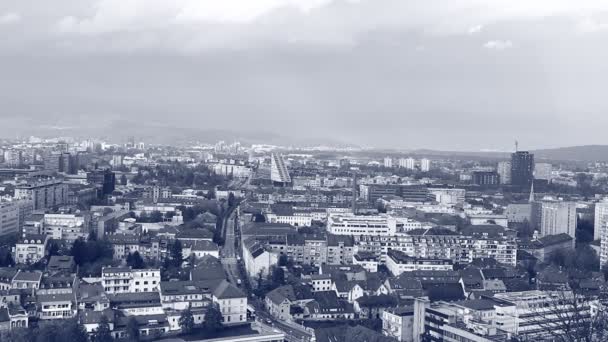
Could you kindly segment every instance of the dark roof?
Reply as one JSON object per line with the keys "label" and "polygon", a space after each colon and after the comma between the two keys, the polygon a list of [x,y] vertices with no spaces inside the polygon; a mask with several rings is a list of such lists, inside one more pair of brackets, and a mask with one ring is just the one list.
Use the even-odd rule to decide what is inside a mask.
{"label": "dark roof", "polygon": [[286,300],[292,302],[296,300],[296,298],[293,287],[291,285],[287,285],[275,289],[270,292],[266,294],[266,297],[270,299],[274,304],[280,304]]}
{"label": "dark roof", "polygon": [[239,298],[245,298],[248,296],[235,286],[228,282],[229,281],[224,280],[218,284],[218,286],[214,289],[213,294],[216,298],[220,299]]}
{"label": "dark roof", "polygon": [[218,259],[209,255],[203,257],[191,271],[190,276],[191,280],[197,281],[202,280],[226,279],[226,275],[223,267]]}
{"label": "dark roof", "polygon": [[354,245],[354,238],[353,236],[345,235],[338,235],[328,234],[327,237],[327,242],[328,246],[337,246],[340,244],[342,244],[347,247],[353,247]]}
{"label": "dark roof", "polygon": [[15,281],[23,281],[36,282],[40,282],[42,276],[42,272],[38,271],[26,271],[21,270],[20,269],[13,279]]}
{"label": "dark roof", "polygon": [[346,325],[328,328],[315,329],[315,337],[317,342],[390,342],[394,341],[393,339],[385,336],[377,332],[362,326],[357,326],[353,327]]}
{"label": "dark roof", "polygon": [[458,233],[451,230],[447,228],[441,227],[432,227],[434,228],[422,229],[416,229],[406,232],[406,234],[414,236],[421,236],[436,235],[434,236],[441,235],[450,235],[452,236],[459,235]]}
{"label": "dark roof", "polygon": [[545,248],[546,247],[559,244],[567,243],[571,243],[574,239],[569,235],[565,233],[559,233],[561,234],[553,235],[548,235],[543,237],[539,239],[539,240]]}
{"label": "dark roof", "polygon": [[96,311],[88,309],[79,312],[78,317],[79,323],[84,324],[92,324],[100,322],[102,316],[105,316],[108,320],[109,323],[113,323],[115,319],[115,314],[113,310],[108,308],[102,311]]}
{"label": "dark roof", "polygon": [[75,269],[76,265],[73,256],[59,256],[55,255],[50,257],[47,267],[48,271],[71,271]]}
{"label": "dark roof", "polygon": [[200,229],[185,229],[180,231],[176,235],[176,239],[201,239],[211,240],[213,237],[213,233],[207,229],[202,228]]}
{"label": "dark roof", "polygon": [[466,236],[482,236],[491,238],[502,237],[505,233],[505,228],[499,225],[491,224],[486,225],[470,225],[461,229],[461,233]]}
{"label": "dark roof", "polygon": [[461,300],[465,298],[464,293],[462,286],[458,283],[448,283],[446,284],[423,284],[424,289],[428,296],[431,301],[452,301]]}
{"label": "dark roof", "polygon": [[474,299],[472,300],[463,300],[454,302],[454,304],[475,310],[493,310],[496,303],[497,302],[487,299]]}
{"label": "dark roof", "polygon": [[177,295],[200,294],[211,293],[224,279],[211,279],[213,280],[195,281],[162,281],[160,284],[160,290],[162,295]]}
{"label": "dark roof", "polygon": [[253,222],[244,226],[241,231],[242,236],[252,235],[261,236],[271,236],[284,235],[297,234],[297,228],[288,224],[275,223],[271,223]]}

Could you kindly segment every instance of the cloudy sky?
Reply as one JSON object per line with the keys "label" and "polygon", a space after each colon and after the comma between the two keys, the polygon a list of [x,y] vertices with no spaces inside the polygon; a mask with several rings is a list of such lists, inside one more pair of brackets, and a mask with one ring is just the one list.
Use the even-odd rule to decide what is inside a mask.
{"label": "cloudy sky", "polygon": [[271,132],[297,138],[328,139],[375,147],[451,149],[455,150],[510,149],[515,138],[527,149],[586,144],[608,144],[608,95],[608,0],[427,0],[50,0],[0,0],[0,133],[6,136],[37,127],[103,127],[110,122],[125,120],[177,127]]}

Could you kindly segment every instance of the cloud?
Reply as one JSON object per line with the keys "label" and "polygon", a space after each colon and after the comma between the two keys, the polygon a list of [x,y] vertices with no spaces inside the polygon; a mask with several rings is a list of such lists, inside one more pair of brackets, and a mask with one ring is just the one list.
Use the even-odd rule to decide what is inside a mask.
{"label": "cloud", "polygon": [[0,16],[0,24],[13,24],[18,22],[21,20],[21,16],[18,13],[12,12],[11,12],[1,15]]}
{"label": "cloud", "polygon": [[488,49],[499,50],[503,50],[508,49],[513,47],[513,45],[512,41],[508,40],[492,40],[487,42],[483,45],[483,46]]}
{"label": "cloud", "polygon": [[578,23],[578,27],[582,33],[593,33],[608,30],[608,22],[601,22],[598,20],[591,17],[585,17]]}
{"label": "cloud", "polygon": [[471,34],[475,34],[481,32],[483,25],[476,25],[470,28],[469,27],[468,33]]}

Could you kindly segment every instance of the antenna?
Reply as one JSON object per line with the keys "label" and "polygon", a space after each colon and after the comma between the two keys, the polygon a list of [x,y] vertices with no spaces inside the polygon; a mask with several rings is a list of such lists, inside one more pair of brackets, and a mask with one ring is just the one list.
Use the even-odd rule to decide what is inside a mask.
{"label": "antenna", "polygon": [[519,141],[515,140],[515,152],[518,152],[518,142]]}

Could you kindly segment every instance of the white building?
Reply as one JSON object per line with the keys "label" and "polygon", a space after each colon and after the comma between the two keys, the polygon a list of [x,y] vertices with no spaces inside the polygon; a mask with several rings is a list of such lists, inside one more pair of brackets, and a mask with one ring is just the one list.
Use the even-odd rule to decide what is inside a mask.
{"label": "white building", "polygon": [[53,214],[44,214],[43,227],[43,232],[52,238],[58,240],[64,240],[68,243],[71,243],[79,238],[87,238],[90,231],[90,216],[87,214],[75,213],[77,214],[58,213]]}
{"label": "white building", "polygon": [[291,183],[291,178],[288,171],[283,158],[280,154],[273,153],[271,156],[271,181],[273,182],[280,183],[284,184]]}
{"label": "white building", "polygon": [[452,260],[448,259],[420,258],[409,256],[402,252],[395,250],[390,250],[387,252],[386,265],[387,267],[395,277],[405,272],[420,271],[442,271],[453,270],[453,264]]}
{"label": "white building", "polygon": [[212,300],[218,305],[225,325],[236,323],[243,323],[247,321],[247,295],[238,288],[225,280],[223,280],[213,291]]}
{"label": "white building", "polygon": [[278,263],[278,254],[268,250],[258,241],[252,238],[250,238],[243,243],[243,261],[249,277],[254,278],[259,276],[260,274],[265,278],[269,273],[271,268]]}
{"label": "white building", "polygon": [[395,218],[386,215],[378,216],[366,216],[344,215],[330,215],[328,219],[327,229],[329,233],[337,235],[382,235],[386,236],[395,235],[396,231],[403,231],[403,223],[398,222]]}
{"label": "white building", "polygon": [[385,157],[383,161],[384,165],[384,167],[388,168],[392,168],[393,164],[393,159],[390,157]]}
{"label": "white building", "polygon": [[123,293],[152,292],[158,291],[161,278],[159,269],[132,269],[129,267],[104,267],[102,270],[102,284],[106,293],[110,294]]}
{"label": "white building", "polygon": [[554,235],[565,233],[574,238],[577,223],[576,204],[575,202],[558,201],[542,201],[540,232],[541,236]]}
{"label": "white building", "polygon": [[497,168],[497,172],[499,176],[499,180],[500,184],[510,184],[511,182],[511,162],[509,161],[501,161],[500,163],[499,161]]}
{"label": "white building", "polygon": [[423,158],[420,162],[420,168],[422,172],[426,172],[430,171],[431,167],[431,162],[429,159]]}
{"label": "white building", "polygon": [[17,184],[14,197],[18,199],[25,199],[33,201],[34,210],[44,209],[67,203],[68,191],[68,186],[60,180],[52,178],[53,179],[39,180],[31,180],[25,183]]}
{"label": "white building", "polygon": [[382,311],[382,333],[387,336],[395,339],[401,342],[413,342],[413,336],[414,312],[411,307],[398,307],[396,308]]}
{"label": "white building", "polygon": [[536,179],[551,180],[552,176],[552,165],[549,163],[535,163],[534,166],[534,178]]}
{"label": "white building", "polygon": [[435,201],[441,204],[448,205],[452,205],[463,204],[465,200],[466,193],[466,189],[444,188],[429,188],[429,193],[435,196]]}
{"label": "white building", "polygon": [[595,204],[595,209],[594,232],[594,240],[600,240],[606,229],[608,221],[608,199],[603,199],[603,200]]}
{"label": "white building", "polygon": [[17,233],[25,221],[25,219],[33,211],[33,202],[29,200],[14,200],[12,201],[0,201],[0,236]]}
{"label": "white building", "polygon": [[46,256],[46,247],[49,239],[49,235],[37,234],[25,234],[16,244],[16,245],[13,249],[13,258],[17,264],[32,264],[38,262]]}

